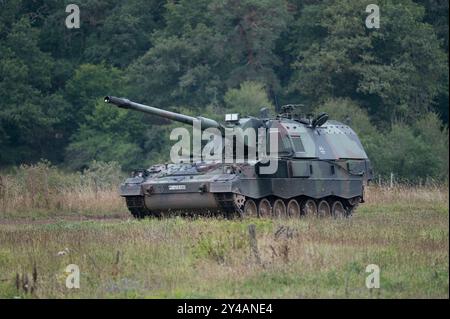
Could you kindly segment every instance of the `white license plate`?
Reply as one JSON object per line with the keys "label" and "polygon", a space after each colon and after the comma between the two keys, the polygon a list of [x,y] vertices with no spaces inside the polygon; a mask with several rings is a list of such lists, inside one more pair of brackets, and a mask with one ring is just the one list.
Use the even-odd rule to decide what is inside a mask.
{"label": "white license plate", "polygon": [[169,185],[168,188],[170,190],[186,190],[186,185]]}

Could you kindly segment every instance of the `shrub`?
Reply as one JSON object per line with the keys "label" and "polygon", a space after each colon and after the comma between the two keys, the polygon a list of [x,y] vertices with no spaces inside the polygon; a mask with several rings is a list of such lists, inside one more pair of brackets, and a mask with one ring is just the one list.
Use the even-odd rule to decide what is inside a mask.
{"label": "shrub", "polygon": [[258,116],[261,108],[266,107],[270,108],[274,111],[274,108],[267,95],[264,85],[259,83],[255,82],[246,81],[241,84],[239,89],[232,89],[228,90],[224,97],[224,100],[227,108],[227,112],[234,112],[239,113],[242,115],[247,115]]}

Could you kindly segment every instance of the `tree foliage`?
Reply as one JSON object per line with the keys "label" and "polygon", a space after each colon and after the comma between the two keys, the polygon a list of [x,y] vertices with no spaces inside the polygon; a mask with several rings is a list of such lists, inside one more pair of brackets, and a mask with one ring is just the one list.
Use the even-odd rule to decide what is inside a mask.
{"label": "tree foliage", "polygon": [[448,1],[426,0],[378,0],[381,16],[380,29],[367,29],[365,25],[367,1],[309,0],[210,0],[148,1],[90,0],[80,1],[81,29],[67,29],[65,25],[67,0],[11,0],[0,2],[0,166],[34,163],[45,157],[56,164],[78,169],[87,168],[93,161],[117,161],[127,169],[146,166],[153,162],[166,160],[170,146],[169,133],[174,124],[154,117],[116,109],[102,103],[102,96],[109,95],[125,96],[153,106],[219,119],[227,111],[258,116],[259,108],[291,103],[303,103],[303,113],[326,111],[335,119],[348,122],[358,133],[379,175],[393,173],[405,178],[448,178]]}
{"label": "tree foliage", "polygon": [[239,89],[231,89],[227,91],[224,97],[224,101],[227,108],[227,112],[239,112],[243,113],[242,115],[258,116],[261,109],[265,107],[271,109],[275,111],[273,106],[267,95],[265,88],[262,84],[255,82],[246,81],[241,84]]}
{"label": "tree foliage", "polygon": [[432,109],[436,98],[448,88],[448,66],[446,53],[440,48],[440,44],[432,26],[423,22],[425,11],[423,7],[410,1],[401,2],[388,0],[380,1],[379,5],[382,9],[381,25],[380,29],[368,30],[363,22],[366,16],[365,10],[366,4],[358,0],[348,1],[327,1],[306,7],[297,21],[298,27],[298,44],[294,45],[293,53],[297,58],[293,64],[294,70],[289,89],[304,95],[314,103],[320,102],[332,97],[348,97],[360,102],[381,125],[388,126],[393,120],[417,117]]}

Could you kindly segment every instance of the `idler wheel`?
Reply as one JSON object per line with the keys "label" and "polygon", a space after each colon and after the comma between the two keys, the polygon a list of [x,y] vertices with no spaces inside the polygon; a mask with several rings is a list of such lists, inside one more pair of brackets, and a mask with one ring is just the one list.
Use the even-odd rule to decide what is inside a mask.
{"label": "idler wheel", "polygon": [[331,209],[329,203],[325,200],[321,200],[319,203],[318,208],[318,212],[317,216],[321,218],[331,216]]}
{"label": "idler wheel", "polygon": [[286,218],[287,215],[286,206],[283,200],[279,199],[278,199],[274,202],[272,211],[273,213],[273,217],[276,218]]}
{"label": "idler wheel", "polygon": [[258,209],[258,216],[261,218],[267,218],[271,216],[272,208],[271,204],[270,204],[269,200],[268,200],[264,198],[259,202]]}
{"label": "idler wheel", "polygon": [[248,199],[245,203],[244,208],[244,217],[257,217],[257,211],[258,211],[256,203],[252,199]]}
{"label": "idler wheel", "polygon": [[288,202],[287,207],[287,214],[289,217],[298,218],[300,217],[301,213],[301,209],[299,204],[297,200],[293,199],[292,199]]}

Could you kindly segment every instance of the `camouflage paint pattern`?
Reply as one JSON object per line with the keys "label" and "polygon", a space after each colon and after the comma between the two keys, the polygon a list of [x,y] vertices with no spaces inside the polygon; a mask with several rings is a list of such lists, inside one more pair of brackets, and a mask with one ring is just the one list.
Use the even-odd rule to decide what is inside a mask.
{"label": "camouflage paint pattern", "polygon": [[[147,211],[194,210],[221,210],[221,199],[236,195],[242,195],[249,199],[258,200],[264,198],[274,199],[279,198],[287,200],[293,198],[300,200],[308,198],[316,199],[331,198],[361,202],[364,200],[364,185],[372,179],[372,168],[366,153],[355,132],[348,126],[336,121],[328,120],[322,126],[314,127],[309,120],[280,115],[275,118],[259,119],[250,117],[241,119],[232,125],[242,128],[277,128],[279,132],[278,170],[274,175],[259,175],[260,165],[257,161],[237,164],[213,163],[195,163],[154,165],[149,169],[138,172],[124,182],[120,187],[120,195],[127,198],[142,197]],[[226,127],[230,128],[230,123],[222,125],[212,120],[200,117],[195,118],[150,107],[114,97],[106,97],[105,102],[116,104],[120,107],[131,109],[167,118],[184,123],[190,123],[198,118],[202,123],[202,128],[214,127],[222,130]]]}

